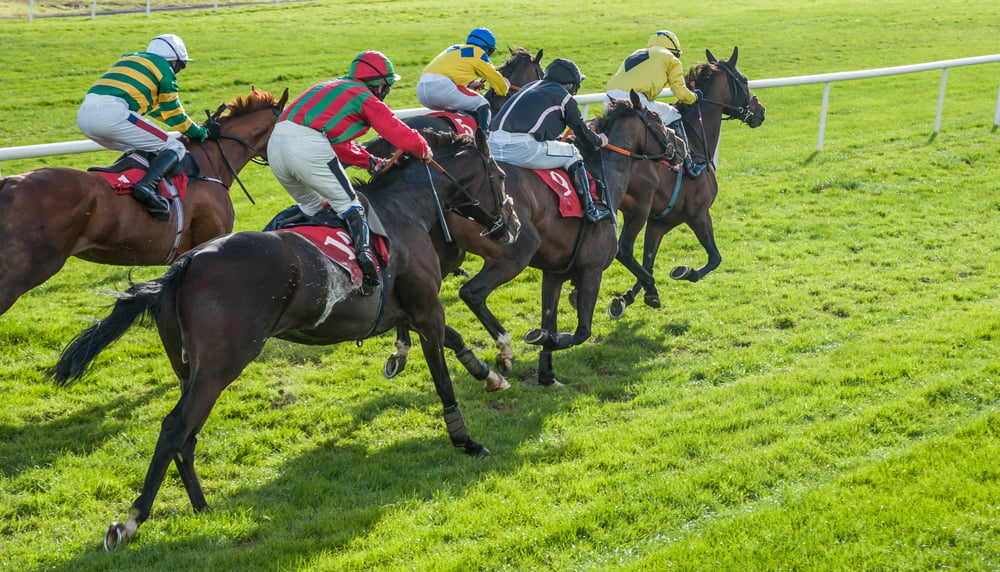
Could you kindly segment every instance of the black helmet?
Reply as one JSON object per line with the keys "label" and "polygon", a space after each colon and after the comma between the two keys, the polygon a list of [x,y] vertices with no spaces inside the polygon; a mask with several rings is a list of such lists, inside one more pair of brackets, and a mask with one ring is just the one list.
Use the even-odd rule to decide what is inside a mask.
{"label": "black helmet", "polygon": [[551,61],[545,71],[543,79],[557,82],[563,84],[580,84],[586,76],[582,75],[576,64],[566,59],[558,58]]}

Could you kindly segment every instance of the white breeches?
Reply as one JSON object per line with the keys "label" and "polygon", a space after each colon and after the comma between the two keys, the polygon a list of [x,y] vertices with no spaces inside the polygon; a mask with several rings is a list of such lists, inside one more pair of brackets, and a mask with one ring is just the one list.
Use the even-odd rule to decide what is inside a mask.
{"label": "white breeches", "polygon": [[448,77],[440,74],[424,73],[420,78],[416,87],[416,94],[419,102],[425,107],[435,110],[451,110],[472,111],[488,103],[484,96],[464,87],[459,87]]}
{"label": "white breeches", "polygon": [[338,215],[353,207],[363,208],[352,188],[343,167],[332,148],[330,142],[323,133],[290,121],[280,121],[274,128],[267,147],[267,157],[272,171],[279,182],[299,205],[301,210],[308,215],[315,215],[327,201]]}
{"label": "white breeches", "polygon": [[502,131],[490,132],[488,143],[494,159],[521,167],[541,169],[567,168],[575,163],[583,160],[579,151],[573,144],[560,141],[537,141],[531,134],[513,133]]}
{"label": "white breeches", "polygon": [[180,160],[185,156],[186,149],[181,141],[169,137],[166,131],[129,109],[127,102],[120,98],[108,95],[87,94],[78,111],[77,118],[79,128],[85,136],[106,148],[124,152],[139,150],[158,154],[167,149],[175,153]]}
{"label": "white breeches", "polygon": [[[638,93],[637,94],[644,105],[659,115],[663,124],[668,126],[676,121],[681,120],[681,115],[674,106],[664,103],[656,101],[649,101],[645,94]],[[617,99],[623,99],[627,101],[630,99],[629,93],[622,90],[614,89],[607,92],[608,96]]]}

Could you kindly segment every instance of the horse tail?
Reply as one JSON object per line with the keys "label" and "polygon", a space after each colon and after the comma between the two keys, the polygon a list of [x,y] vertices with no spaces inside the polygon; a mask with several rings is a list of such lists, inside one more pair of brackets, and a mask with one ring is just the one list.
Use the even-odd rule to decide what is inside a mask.
{"label": "horse tail", "polygon": [[172,296],[191,259],[190,255],[181,257],[161,278],[145,282],[133,284],[125,291],[116,295],[118,299],[115,303],[110,314],[89,327],[76,336],[62,352],[56,364],[47,372],[57,385],[67,386],[78,380],[85,374],[91,363],[100,353],[132,327],[137,320],[144,317],[148,319],[156,314],[164,297]]}

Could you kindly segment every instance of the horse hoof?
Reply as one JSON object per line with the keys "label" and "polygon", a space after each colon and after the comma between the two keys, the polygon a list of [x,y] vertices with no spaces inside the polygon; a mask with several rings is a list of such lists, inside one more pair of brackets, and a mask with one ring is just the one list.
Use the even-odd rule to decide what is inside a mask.
{"label": "horse hoof", "polygon": [[468,444],[464,446],[464,451],[466,455],[477,457],[485,457],[491,455],[491,452],[484,446],[470,439]]}
{"label": "horse hoof", "polygon": [[610,317],[616,320],[622,318],[628,305],[623,296],[618,296],[613,298],[607,310]]}
{"label": "horse hoof", "polygon": [[524,335],[524,341],[529,344],[534,345],[540,345],[546,343],[550,338],[550,334],[544,329],[537,328],[529,331]]}
{"label": "horse hoof", "polygon": [[670,279],[678,280],[687,279],[692,271],[691,267],[684,265],[673,268],[669,274]]}
{"label": "horse hoof", "polygon": [[661,307],[661,302],[658,295],[648,295],[644,297],[644,303],[648,306],[652,308],[657,309]]}
{"label": "horse hoof", "polygon": [[122,544],[126,542],[125,538],[123,537],[124,525],[117,522],[112,522],[104,536],[104,549],[108,552],[114,551]]}
{"label": "horse hoof", "polygon": [[495,371],[500,375],[506,377],[510,375],[512,371],[512,360],[510,357],[500,354],[495,357]]}
{"label": "horse hoof", "polygon": [[502,376],[495,372],[491,372],[484,382],[484,390],[487,392],[492,392],[506,390],[510,388],[509,382]]}
{"label": "horse hoof", "polygon": [[385,376],[390,379],[402,372],[405,367],[407,359],[396,354],[392,354],[386,361],[384,365],[383,372]]}

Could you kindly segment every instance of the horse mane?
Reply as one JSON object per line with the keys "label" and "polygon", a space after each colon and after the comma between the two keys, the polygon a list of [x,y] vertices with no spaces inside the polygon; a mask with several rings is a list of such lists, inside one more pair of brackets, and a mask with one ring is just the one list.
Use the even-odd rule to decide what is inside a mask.
{"label": "horse mane", "polygon": [[[471,145],[475,146],[475,140],[471,135],[463,134],[458,134],[450,130],[446,131],[426,127],[418,130],[433,150],[435,158],[451,157]],[[379,185],[375,185],[376,182],[395,177],[405,176],[406,172],[402,167],[409,163],[401,163],[387,170],[382,174],[366,183],[357,184],[356,188],[363,191],[367,194],[378,189]],[[380,136],[364,144],[364,148],[371,154],[378,157],[388,158],[396,151],[396,147]],[[413,158],[407,157],[404,161]]]}
{"label": "horse mane", "polygon": [[516,66],[520,60],[526,57],[529,58],[533,58],[532,54],[525,48],[521,47],[508,48],[511,54],[510,58],[496,69],[502,75],[507,71]]}
{"label": "horse mane", "polygon": [[707,82],[712,75],[719,69],[713,64],[705,62],[701,62],[690,66],[690,67],[685,77],[686,82],[689,86],[693,82],[696,86],[700,86]]}
{"label": "horse mane", "polygon": [[277,105],[277,101],[274,95],[266,91],[253,88],[248,95],[236,95],[227,105],[227,109],[230,117],[241,115]]}

